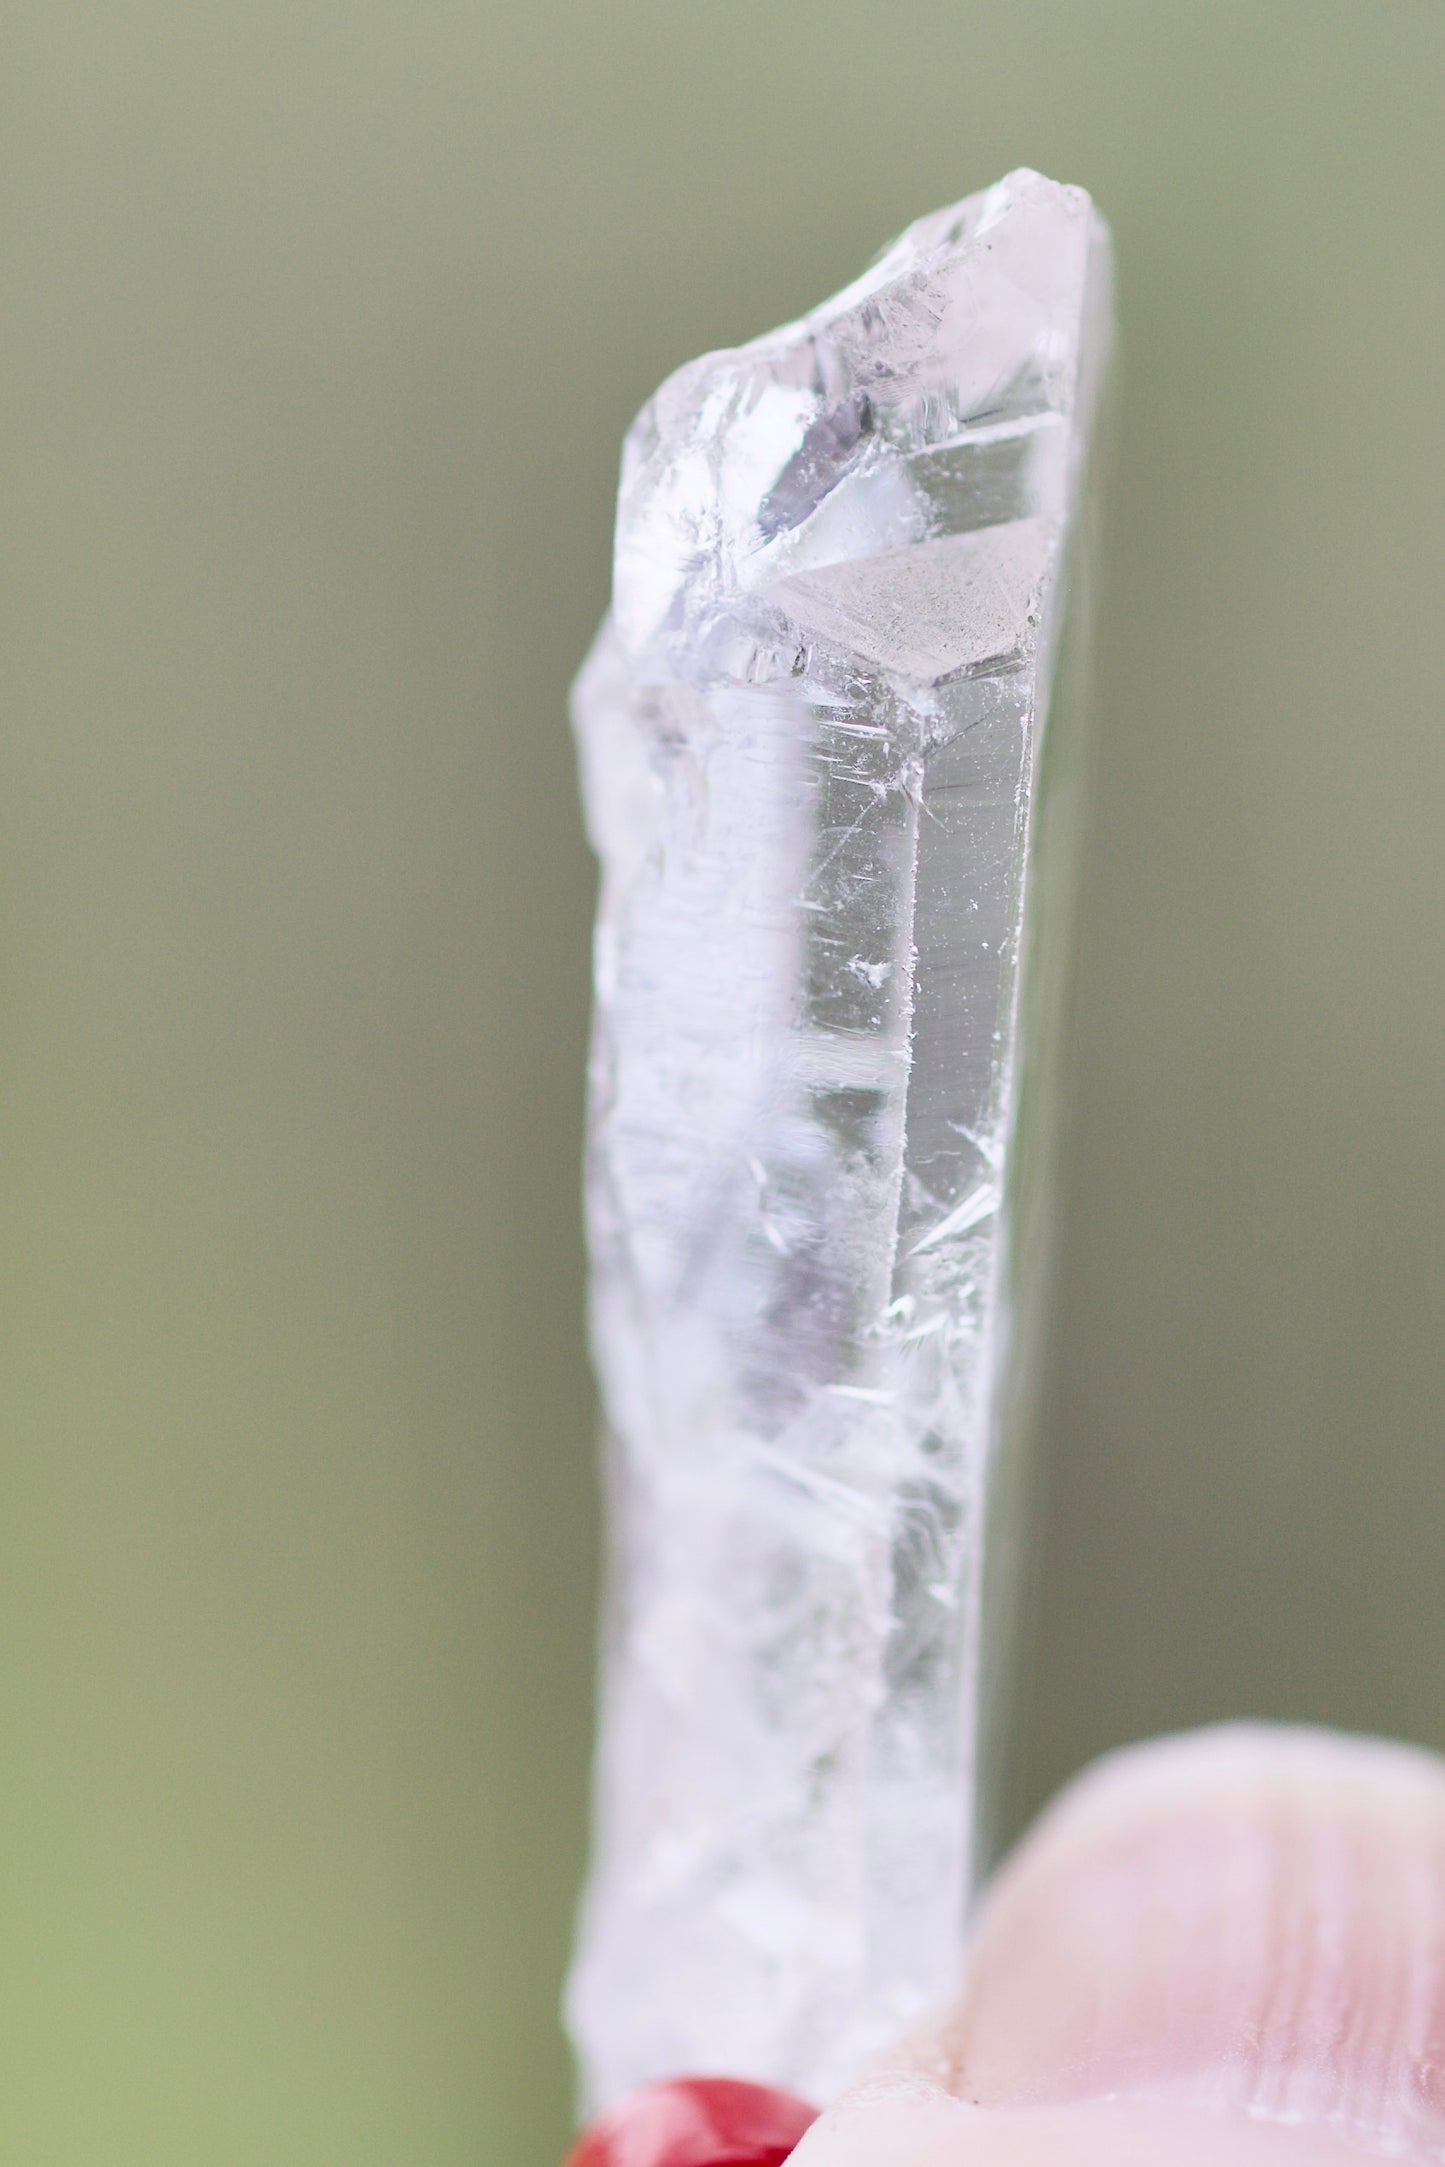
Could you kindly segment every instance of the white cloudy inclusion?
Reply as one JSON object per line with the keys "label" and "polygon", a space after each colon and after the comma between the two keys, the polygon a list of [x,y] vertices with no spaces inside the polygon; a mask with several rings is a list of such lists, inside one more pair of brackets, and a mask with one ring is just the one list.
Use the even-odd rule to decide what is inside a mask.
{"label": "white cloudy inclusion", "polygon": [[613,1543],[594,1862],[568,2008],[592,2106],[652,2077],[707,2069],[826,2094],[953,1984],[972,1866],[979,1700],[982,1528],[1013,1356],[1009,1211],[1021,1063],[1020,983],[1031,945],[1040,747],[1108,316],[1108,242],[1087,195],[1023,172],[912,227],[856,285],[790,327],[680,369],[633,425],[623,457],[613,607],[574,691],[588,821],[601,866],[589,1160],[593,1335],[604,1400]]}

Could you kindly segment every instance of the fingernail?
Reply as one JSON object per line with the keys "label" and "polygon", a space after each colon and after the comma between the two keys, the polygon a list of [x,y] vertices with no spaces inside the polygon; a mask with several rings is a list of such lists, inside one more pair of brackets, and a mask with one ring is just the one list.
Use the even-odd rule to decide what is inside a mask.
{"label": "fingernail", "polygon": [[643,2087],[607,2110],[588,2130],[569,2157],[565,2167],[781,2167],[817,2116],[817,2110],[791,2094],[753,2083],[717,2078],[685,2078]]}
{"label": "fingernail", "polygon": [[959,2098],[989,2107],[1124,2099],[1217,2108],[1435,2156],[1445,2136],[1445,1770],[1431,1755],[1316,1733],[1236,1728],[1115,1756],[1063,1797],[1001,1879],[979,1925],[962,2015],[945,2033],[946,2082]]}

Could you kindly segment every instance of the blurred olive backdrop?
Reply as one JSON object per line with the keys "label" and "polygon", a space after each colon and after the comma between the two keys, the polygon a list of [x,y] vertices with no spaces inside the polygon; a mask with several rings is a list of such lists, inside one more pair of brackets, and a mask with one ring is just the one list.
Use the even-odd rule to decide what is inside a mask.
{"label": "blurred olive backdrop", "polygon": [[3,67],[5,544],[0,1522],[0,2160],[32,2167],[553,2167],[568,2124],[568,2074],[553,2014],[582,1853],[595,1538],[577,1181],[592,875],[579,830],[563,692],[605,596],[616,448],[629,415],[669,367],[821,298],[912,216],[1027,161],[1096,192],[1120,243],[1126,380],[1099,660],[1097,796],[1080,929],[1064,1282],[1051,1384],[1047,1593],[1025,1712],[1025,1806],[1096,1748],[1148,1729],[1244,1710],[1395,1730],[1445,1745],[1444,1154],[1445,747],[1439,690],[1445,533],[1445,8],[1417,0],[10,0]]}

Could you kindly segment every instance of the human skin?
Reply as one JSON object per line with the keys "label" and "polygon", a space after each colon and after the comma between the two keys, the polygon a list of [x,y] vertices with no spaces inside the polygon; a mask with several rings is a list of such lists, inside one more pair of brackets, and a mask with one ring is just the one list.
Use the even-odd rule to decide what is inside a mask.
{"label": "human skin", "polygon": [[1445,1762],[1403,1746],[1259,1726],[1213,1730],[1126,1751],[1087,1771],[1046,1814],[996,1881],[980,1916],[959,2003],[823,2116],[799,2145],[790,2167],[1338,2167],[1376,2159],[1445,2163]]}

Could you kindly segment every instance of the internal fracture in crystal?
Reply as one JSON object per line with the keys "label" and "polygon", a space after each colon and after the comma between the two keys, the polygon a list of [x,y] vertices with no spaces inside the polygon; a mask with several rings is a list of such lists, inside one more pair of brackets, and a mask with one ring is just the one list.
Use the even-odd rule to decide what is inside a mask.
{"label": "internal fracture in crystal", "polygon": [[825,2095],[953,1985],[973,1861],[984,1513],[1017,1360],[1010,1218],[1037,872],[1040,754],[1108,322],[1108,241],[1086,195],[1025,171],[910,228],[863,279],[795,325],[679,370],[633,425],[623,458],[612,609],[574,690],[588,820],[601,865],[589,1162],[593,1331],[607,1435],[613,1549],[594,1862],[568,2010],[593,2106],[647,2079],[708,2068]]}

